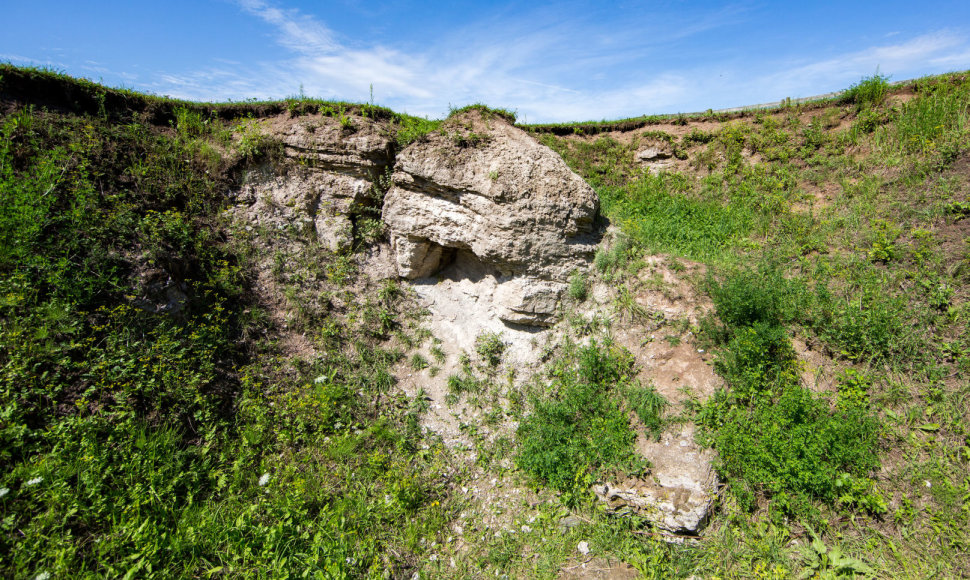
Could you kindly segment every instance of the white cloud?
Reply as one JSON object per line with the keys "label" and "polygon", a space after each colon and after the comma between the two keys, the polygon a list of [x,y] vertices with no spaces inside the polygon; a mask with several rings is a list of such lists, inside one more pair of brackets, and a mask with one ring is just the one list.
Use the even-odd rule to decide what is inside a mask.
{"label": "white cloud", "polygon": [[966,51],[967,38],[947,31],[942,31],[920,36],[898,44],[878,46],[812,63],[795,66],[786,70],[764,76],[755,84],[775,88],[775,94],[798,97],[807,96],[821,92],[820,87],[836,85],[842,87],[863,77],[874,74],[878,71],[884,74],[911,74],[936,58],[950,60],[952,51]]}
{"label": "white cloud", "polygon": [[878,70],[898,78],[920,74],[929,65],[940,69],[967,66],[970,50],[966,36],[943,31],[873,47],[815,61],[776,61],[767,68],[760,58],[742,63],[712,61],[676,72],[665,68],[664,54],[682,40],[744,17],[744,10],[729,8],[689,22],[657,25],[647,35],[639,28],[591,31],[581,21],[555,17],[538,26],[533,20],[480,22],[429,38],[423,47],[407,49],[384,46],[345,46],[325,24],[299,10],[282,8],[265,0],[236,0],[240,8],[267,24],[277,43],[292,54],[282,61],[247,63],[217,62],[217,66],[187,74],[162,76],[154,89],[181,97],[197,99],[281,98],[299,93],[326,98],[367,101],[372,85],[376,102],[403,112],[440,118],[449,107],[478,102],[515,109],[530,122],[616,118],[662,112],[682,112],[748,104],[787,97],[809,96],[846,86]]}

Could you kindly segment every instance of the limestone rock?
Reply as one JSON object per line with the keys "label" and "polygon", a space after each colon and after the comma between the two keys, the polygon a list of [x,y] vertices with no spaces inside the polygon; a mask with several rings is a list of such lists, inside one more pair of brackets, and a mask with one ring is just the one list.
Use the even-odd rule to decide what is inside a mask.
{"label": "limestone rock", "polygon": [[[447,120],[441,130],[411,145],[398,155],[393,173],[393,185],[384,200],[383,218],[396,239],[407,238],[411,244],[423,240],[442,247],[470,250],[483,262],[507,276],[527,276],[549,280],[564,280],[574,268],[585,266],[595,249],[593,225],[598,209],[598,201],[594,192],[558,155],[503,119],[474,110]],[[402,277],[418,278],[420,273],[407,267],[414,261],[407,258],[398,261]],[[403,251],[412,252],[411,245],[403,245]]]}
{"label": "limestone rock", "polygon": [[711,464],[714,455],[712,450],[700,448],[693,440],[693,425],[687,425],[679,434],[666,432],[660,442],[648,441],[642,437],[638,443],[638,451],[654,464],[649,478],[633,478],[619,483],[607,482],[594,486],[592,491],[615,512],[633,511],[646,518],[659,528],[677,534],[695,535],[701,530],[708,519],[717,487],[717,478]]}
{"label": "limestone rock", "polygon": [[270,133],[284,143],[285,156],[299,161],[304,165],[320,170],[356,176],[368,180],[375,178],[392,160],[393,142],[385,128],[371,119],[355,116],[348,117],[350,124],[344,125],[337,118],[318,115],[298,117],[294,119],[280,118],[269,126]]}
{"label": "limestone rock", "polygon": [[567,285],[557,282],[543,281],[530,278],[516,278],[497,286],[495,296],[495,302],[499,307],[499,318],[508,323],[535,326],[549,326],[554,323],[558,312],[559,301]]}
{"label": "limestone rock", "polygon": [[653,161],[665,159],[668,159],[671,155],[669,151],[663,150],[657,147],[648,147],[638,152],[636,157],[638,161],[644,162],[647,161]]}
{"label": "limestone rock", "polygon": [[392,235],[392,246],[395,252],[398,271],[402,276],[411,279],[427,277],[437,271],[442,260],[443,248],[426,240],[404,236]]}
{"label": "limestone rock", "polygon": [[280,229],[294,226],[313,230],[319,241],[333,251],[347,250],[353,239],[354,218],[364,208],[375,203],[375,183],[390,165],[392,157],[392,141],[376,123],[368,119],[354,117],[352,132],[345,128],[337,119],[316,115],[293,119],[282,117],[271,120],[260,126],[263,131],[282,142],[287,163],[282,168],[266,165],[250,168],[244,176],[243,186],[238,194],[239,210],[250,221],[269,228]]}

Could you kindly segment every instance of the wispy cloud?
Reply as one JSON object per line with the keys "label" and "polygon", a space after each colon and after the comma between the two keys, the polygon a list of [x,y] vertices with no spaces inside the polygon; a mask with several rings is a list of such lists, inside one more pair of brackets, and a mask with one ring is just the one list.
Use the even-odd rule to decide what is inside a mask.
{"label": "wispy cloud", "polygon": [[967,50],[968,38],[946,30],[923,35],[901,43],[877,46],[816,62],[796,64],[785,70],[766,75],[756,84],[774,87],[776,94],[787,96],[809,96],[823,87],[835,85],[840,87],[858,80],[863,76],[871,75],[879,71],[883,73],[904,74],[917,70],[928,62],[961,62],[955,55]]}
{"label": "wispy cloud", "polygon": [[[272,27],[279,43],[294,53],[286,63],[260,63],[262,95],[268,90],[275,96],[295,93],[298,86],[308,94],[337,98],[366,100],[373,85],[378,101],[413,114],[439,116],[447,112],[447,106],[479,101],[515,108],[526,118],[551,121],[585,118],[590,115],[615,116],[647,104],[670,107],[683,96],[686,85],[680,75],[664,74],[620,86],[594,81],[593,76],[607,64],[617,65],[623,59],[613,46],[596,47],[576,44],[576,28],[569,20],[538,27],[531,23],[511,25],[507,22],[454,31],[431,41],[423,52],[406,53],[386,46],[351,48],[336,42],[336,34],[314,18],[295,10],[283,9],[259,0],[240,0],[240,6]],[[229,81],[226,69],[219,69],[171,79],[180,92],[200,90],[208,80]],[[708,21],[694,23],[692,31],[677,31],[677,37],[712,28],[718,20],[714,16]],[[247,73],[240,72],[230,86],[245,89]],[[618,33],[609,44],[624,40]]]}
{"label": "wispy cloud", "polygon": [[565,17],[512,21],[505,17],[438,34],[419,47],[402,48],[378,44],[347,46],[326,24],[305,13],[263,0],[236,0],[240,9],[264,22],[276,42],[291,54],[282,61],[247,63],[218,62],[214,67],[186,74],[161,76],[154,90],[188,98],[214,98],[285,97],[303,90],[306,94],[334,99],[368,100],[372,86],[377,102],[417,115],[442,116],[449,106],[478,102],[513,108],[531,122],[614,118],[660,112],[682,112],[814,94],[843,87],[877,70],[905,75],[929,63],[936,67],[966,66],[970,48],[967,37],[954,32],[943,31],[888,43],[815,61],[778,59],[769,63],[709,62],[678,70],[665,68],[666,54],[681,43],[746,18],[744,7],[727,7],[674,26],[655,25],[648,35],[636,27],[592,30],[582,20]]}
{"label": "wispy cloud", "polygon": [[305,53],[317,53],[323,51],[330,51],[339,48],[332,39],[332,34],[328,28],[310,16],[301,14],[298,10],[285,10],[267,3],[260,0],[240,0],[239,5],[245,10],[277,28],[279,32],[279,40],[281,44],[295,51]]}

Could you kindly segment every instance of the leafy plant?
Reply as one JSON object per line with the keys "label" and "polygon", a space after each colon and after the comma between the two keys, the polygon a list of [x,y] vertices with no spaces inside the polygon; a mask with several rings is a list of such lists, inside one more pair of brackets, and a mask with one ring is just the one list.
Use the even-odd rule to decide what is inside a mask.
{"label": "leafy plant", "polygon": [[842,94],[841,98],[843,102],[848,103],[855,104],[858,110],[870,109],[882,104],[888,95],[889,91],[889,77],[877,73],[871,76],[865,77],[859,82],[853,85]]}
{"label": "leafy plant", "polygon": [[501,363],[507,344],[502,338],[500,334],[492,332],[485,332],[476,337],[475,343],[476,347],[476,352],[482,360],[487,366],[492,368],[496,367]]}
{"label": "leafy plant", "polygon": [[628,407],[634,411],[649,433],[658,439],[664,427],[663,416],[668,404],[666,400],[656,389],[653,385],[644,386],[632,382],[626,389],[624,394]]}
{"label": "leafy plant", "polygon": [[[559,361],[552,387],[554,395],[548,398],[534,400],[532,413],[521,421],[516,436],[520,446],[516,461],[519,467],[540,481],[567,494],[567,502],[577,502],[588,495],[588,487],[597,476],[611,470],[637,471],[643,467],[632,449],[636,434],[630,429],[629,421],[618,402],[632,362],[630,355],[612,346],[601,346],[595,343],[582,348],[572,357]],[[643,393],[642,408],[652,422],[647,395]]]}
{"label": "leafy plant", "polygon": [[803,549],[802,553],[808,567],[800,576],[800,578],[815,578],[856,576],[869,577],[876,577],[876,572],[862,560],[845,555],[839,547],[828,547],[811,527],[806,527],[813,538],[809,546]]}
{"label": "leafy plant", "polygon": [[589,286],[588,275],[584,272],[575,269],[570,276],[569,280],[568,295],[574,300],[578,302],[584,302],[588,296]]}

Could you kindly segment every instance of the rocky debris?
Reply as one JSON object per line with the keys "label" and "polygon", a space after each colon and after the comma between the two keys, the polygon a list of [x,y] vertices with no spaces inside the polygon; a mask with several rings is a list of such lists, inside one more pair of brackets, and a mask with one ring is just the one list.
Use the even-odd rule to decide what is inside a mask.
{"label": "rocky debris", "polygon": [[638,152],[636,156],[637,160],[642,162],[653,161],[668,159],[672,156],[669,151],[663,150],[657,147],[648,147]]}
{"label": "rocky debris", "polygon": [[188,298],[188,285],[183,281],[176,280],[164,269],[150,268],[137,273],[133,282],[135,293],[140,295],[132,300],[132,305],[144,311],[155,313],[166,313],[174,315],[181,313]]}
{"label": "rocky debris", "polygon": [[415,279],[445,264],[433,264],[436,253],[421,244],[469,250],[484,263],[497,269],[501,275],[564,281],[573,269],[586,266],[595,249],[593,227],[599,204],[593,191],[558,155],[500,117],[473,110],[448,120],[439,132],[431,133],[425,140],[414,143],[398,155],[393,176],[393,185],[384,200],[383,217],[391,232],[394,248],[406,257],[398,260],[400,276]]}
{"label": "rocky debris", "polygon": [[697,535],[707,521],[717,488],[717,478],[711,465],[714,455],[713,450],[702,448],[693,441],[693,425],[686,425],[680,433],[664,433],[660,441],[651,441],[641,436],[637,446],[639,453],[651,461],[653,467],[649,478],[633,478],[617,483],[608,482],[594,486],[593,491],[616,513],[634,512],[648,519],[659,528],[675,534]]}
{"label": "rocky debris", "polygon": [[536,326],[550,326],[556,322],[559,301],[567,286],[563,283],[537,280],[526,278],[516,278],[498,286],[495,295],[495,302],[500,307],[498,316],[502,321],[512,324]]}
{"label": "rocky debris", "polygon": [[664,142],[651,145],[640,150],[635,157],[637,161],[644,165],[644,167],[653,174],[657,174],[662,171],[674,169],[676,164],[672,158],[673,154],[669,143]]}
{"label": "rocky debris", "polygon": [[243,177],[243,184],[237,199],[248,221],[267,227],[280,229],[291,226],[313,230],[321,243],[333,251],[344,251],[352,244],[355,218],[366,208],[376,204],[379,180],[390,165],[392,158],[392,141],[378,124],[363,118],[354,118],[349,129],[337,119],[318,115],[293,119],[281,117],[261,128],[283,144],[287,163],[282,168],[265,165],[250,169]]}
{"label": "rocky debris", "polygon": [[593,579],[602,580],[635,580],[644,577],[639,571],[628,563],[612,561],[605,558],[591,558],[585,556],[577,563],[567,563],[557,577],[561,580],[589,580]]}

